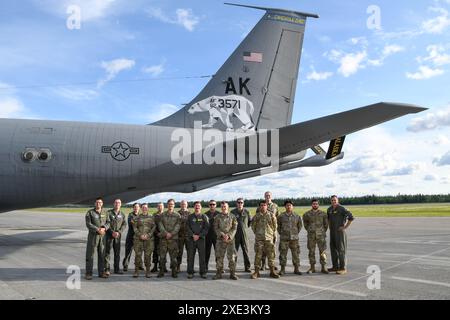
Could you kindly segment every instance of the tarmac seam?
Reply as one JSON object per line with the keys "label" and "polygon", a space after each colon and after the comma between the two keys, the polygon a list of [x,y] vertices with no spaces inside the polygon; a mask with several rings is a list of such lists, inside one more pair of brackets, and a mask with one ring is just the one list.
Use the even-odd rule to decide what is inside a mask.
{"label": "tarmac seam", "polygon": [[435,285],[447,287],[450,287],[450,283],[439,282],[426,280],[420,279],[416,279],[404,277],[400,277],[392,276],[391,279],[403,281],[407,281],[411,282],[427,284],[431,285]]}

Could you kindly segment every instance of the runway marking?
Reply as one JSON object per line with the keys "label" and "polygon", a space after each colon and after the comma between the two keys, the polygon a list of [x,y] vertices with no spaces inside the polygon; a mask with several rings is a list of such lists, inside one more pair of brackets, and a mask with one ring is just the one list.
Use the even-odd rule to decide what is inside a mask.
{"label": "runway marking", "polygon": [[[361,297],[367,297],[367,294],[361,293],[359,292],[340,289],[336,289],[331,286],[332,287],[324,287],[315,285],[303,284],[305,283],[291,282],[286,280],[266,279],[262,279],[260,280],[270,281],[276,283],[281,283],[289,285],[298,286],[313,289],[319,289],[322,291],[329,291],[350,295]],[[305,296],[300,296],[303,297]]]}
{"label": "runway marking", "polygon": [[[450,249],[450,247],[447,247],[447,248],[435,251],[435,252],[415,258],[409,260],[401,263],[399,263],[385,269],[381,270],[381,272],[384,272],[395,268],[412,262],[416,260],[417,260],[429,257],[435,254],[440,253],[446,251]],[[324,290],[328,290],[332,288],[357,281],[371,276],[371,274],[366,274],[368,275],[363,276],[344,282],[333,285],[322,290],[318,290],[318,291],[301,296],[300,298],[302,298],[323,292]]]}
{"label": "runway marking", "polygon": [[433,281],[418,279],[408,278],[404,277],[400,277],[392,276],[391,279],[403,281],[406,281],[420,283],[434,285],[448,287],[450,287],[450,283],[446,283]]}

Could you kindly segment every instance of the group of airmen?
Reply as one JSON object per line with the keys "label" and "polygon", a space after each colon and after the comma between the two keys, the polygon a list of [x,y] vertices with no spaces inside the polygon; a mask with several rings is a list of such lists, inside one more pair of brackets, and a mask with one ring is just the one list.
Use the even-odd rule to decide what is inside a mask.
{"label": "group of airmen", "polygon": [[[217,203],[213,199],[209,203],[209,210],[203,214],[201,202],[195,202],[193,212],[188,211],[188,201],[181,201],[179,210],[175,212],[175,202],[172,198],[167,201],[167,210],[164,212],[164,203],[158,203],[156,214],[150,214],[148,204],[134,204],[132,212],[127,217],[121,209],[121,199],[115,199],[113,208],[108,211],[103,211],[103,199],[96,198],[95,207],[86,213],[86,225],[89,230],[88,234],[86,254],[86,280],[92,280],[94,255],[97,251],[99,277],[108,278],[111,273],[111,248],[114,253],[113,270],[117,275],[127,272],[133,250],[135,254],[135,267],[133,277],[138,278],[141,271],[145,271],[145,276],[150,279],[151,273],[158,272],[157,278],[163,277],[167,271],[166,257],[170,256],[171,276],[177,279],[185,248],[187,253],[187,277],[192,280],[194,273],[194,260],[198,251],[199,275],[206,280],[212,247],[214,247],[216,262],[216,273],[213,279],[221,279],[224,272],[224,257],[227,256],[230,278],[237,281],[236,269],[237,253],[240,247],[243,252],[245,272],[251,273],[252,280],[260,277],[260,271],[266,270],[266,261],[272,278],[278,278],[286,273],[287,256],[290,249],[295,274],[301,275],[299,233],[303,226],[307,232],[307,243],[310,266],[307,273],[315,273],[316,255],[314,249],[318,246],[322,273],[335,272],[342,275],[346,273],[346,257],[347,239],[345,231],[354,219],[352,213],[339,204],[337,195],[331,197],[331,204],[326,213],[319,209],[319,202],[316,198],[311,201],[311,209],[301,216],[294,213],[292,201],[288,200],[284,202],[285,211],[280,213],[278,206],[272,200],[272,195],[269,191],[264,194],[265,200],[261,201],[253,218],[245,207],[243,198],[237,198],[235,209],[230,210],[228,202],[221,202],[221,210],[217,211]],[[248,252],[249,244],[247,231],[250,226],[255,236],[254,250],[255,254],[253,273]],[[122,262],[123,272],[120,268],[120,254],[122,234],[128,226],[125,244],[125,256]],[[328,228],[330,235],[330,249],[332,260],[332,267],[327,269],[327,248],[326,235]],[[280,272],[275,265],[275,245],[279,236],[279,254]]]}

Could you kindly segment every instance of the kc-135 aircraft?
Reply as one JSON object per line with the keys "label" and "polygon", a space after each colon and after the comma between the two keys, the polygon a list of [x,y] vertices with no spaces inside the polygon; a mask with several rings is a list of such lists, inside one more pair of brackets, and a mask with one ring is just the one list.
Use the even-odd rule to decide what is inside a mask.
{"label": "kc-135 aircraft", "polygon": [[[119,197],[125,202],[130,202],[154,193],[165,192],[193,192],[228,182],[301,167],[325,166],[343,158],[342,147],[346,135],[408,114],[420,112],[427,109],[411,105],[396,103],[380,103],[291,125],[291,121],[306,22],[308,18],[319,18],[316,14],[280,9],[231,4],[238,6],[264,10],[265,14],[198,95],[182,109],[164,119],[148,125],[134,125],[64,121],[0,119],[0,212],[29,208],[65,204],[90,203],[100,195],[107,202]],[[318,145],[329,141],[330,145],[327,153]],[[315,155],[305,159],[308,149],[313,149]]]}

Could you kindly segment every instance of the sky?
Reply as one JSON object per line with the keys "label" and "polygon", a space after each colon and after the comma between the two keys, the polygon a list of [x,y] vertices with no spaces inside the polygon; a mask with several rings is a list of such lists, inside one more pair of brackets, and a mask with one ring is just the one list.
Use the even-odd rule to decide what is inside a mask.
{"label": "sky", "polygon": [[[320,19],[308,19],[307,23],[293,116],[295,123],[383,101],[410,103],[428,108],[426,112],[401,118],[348,136],[344,146],[345,158],[327,167],[297,169],[227,184],[190,194],[158,194],[147,197],[146,201],[160,201],[170,198],[194,200],[249,198],[261,198],[265,190],[271,190],[275,198],[338,195],[342,196],[450,193],[450,0],[392,1],[383,0],[357,1],[343,0],[265,1],[246,0],[245,4],[290,9],[320,14]],[[196,95],[209,80],[201,76],[213,75],[263,15],[262,11],[223,5],[222,0],[25,0],[0,2],[0,117],[11,118],[65,120],[136,124],[147,124],[163,118],[179,109]],[[75,6],[80,9],[81,20],[77,23]]]}

